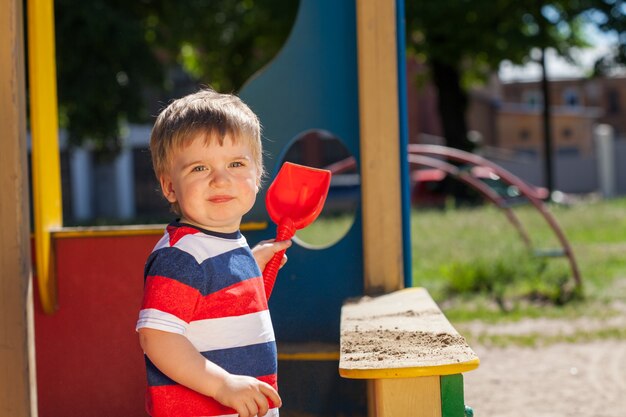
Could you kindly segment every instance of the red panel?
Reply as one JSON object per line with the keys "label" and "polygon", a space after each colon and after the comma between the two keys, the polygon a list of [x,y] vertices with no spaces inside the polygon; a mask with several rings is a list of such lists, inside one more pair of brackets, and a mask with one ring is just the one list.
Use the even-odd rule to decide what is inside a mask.
{"label": "red panel", "polygon": [[141,302],[143,287],[143,267],[147,257],[160,236],[146,236],[63,238],[55,241],[59,305],[59,311],[50,317],[43,313],[35,290],[35,323],[39,416],[44,417],[68,417],[75,416],[106,417],[114,416],[145,417],[144,398],[146,384],[143,356],[134,328]]}

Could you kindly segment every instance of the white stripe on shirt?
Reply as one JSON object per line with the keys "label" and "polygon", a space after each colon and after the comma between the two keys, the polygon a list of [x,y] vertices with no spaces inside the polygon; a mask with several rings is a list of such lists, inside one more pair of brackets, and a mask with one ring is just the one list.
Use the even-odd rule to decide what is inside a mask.
{"label": "white stripe on shirt", "polygon": [[194,321],[189,324],[186,335],[199,352],[204,352],[214,350],[246,346],[274,341],[275,339],[269,311],[265,310],[258,312],[239,316],[209,319]]}
{"label": "white stripe on shirt", "polygon": [[[243,236],[237,239],[227,239],[205,234],[199,233],[187,235],[178,240],[173,246],[193,256],[199,264],[205,260],[239,248],[247,247],[247,242]],[[166,234],[157,244],[154,251],[165,247],[169,247],[169,238]]]}
{"label": "white stripe on shirt", "polygon": [[150,309],[142,309],[139,314],[139,318],[136,325],[136,330],[143,328],[149,328],[184,335],[187,331],[188,323],[174,315],[160,310],[148,308]]}

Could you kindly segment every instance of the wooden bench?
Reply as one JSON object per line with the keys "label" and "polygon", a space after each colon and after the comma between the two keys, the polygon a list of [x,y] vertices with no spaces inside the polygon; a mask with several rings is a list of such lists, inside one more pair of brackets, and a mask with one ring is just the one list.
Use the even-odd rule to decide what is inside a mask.
{"label": "wooden bench", "polygon": [[342,308],[339,373],[342,377],[371,380],[368,390],[368,402],[371,414],[380,417],[465,417],[462,373],[478,368],[479,359],[464,339],[451,325],[425,289],[419,288],[409,288],[373,298],[364,297],[346,302]]}

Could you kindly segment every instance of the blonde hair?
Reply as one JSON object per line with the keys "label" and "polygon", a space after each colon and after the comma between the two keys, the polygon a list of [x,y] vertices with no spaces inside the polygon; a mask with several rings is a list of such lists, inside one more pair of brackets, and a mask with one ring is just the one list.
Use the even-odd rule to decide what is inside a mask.
{"label": "blonde hair", "polygon": [[152,130],[150,144],[153,167],[158,180],[166,173],[169,168],[173,151],[183,148],[200,135],[202,134],[207,145],[214,139],[222,146],[226,135],[230,136],[235,143],[242,141],[250,147],[258,172],[258,178],[259,184],[264,172],[262,157],[261,128],[259,120],[255,113],[238,97],[232,94],[222,94],[210,89],[203,89],[197,92],[178,99],[169,104],[159,115]]}

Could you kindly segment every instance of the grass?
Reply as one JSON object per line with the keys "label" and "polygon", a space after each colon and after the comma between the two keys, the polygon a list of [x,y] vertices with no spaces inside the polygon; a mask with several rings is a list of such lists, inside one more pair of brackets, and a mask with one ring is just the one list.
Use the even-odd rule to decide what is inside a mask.
{"label": "grass", "polygon": [[626,340],[626,329],[622,328],[603,328],[590,331],[580,331],[570,334],[550,334],[548,335],[537,332],[526,333],[522,334],[482,334],[476,337],[468,337],[470,345],[477,343],[483,345],[502,347],[507,347],[513,345],[517,346],[536,347],[546,346],[558,343],[577,343],[604,340]]}
{"label": "grass", "polygon": [[350,215],[326,216],[322,215],[310,225],[303,229],[296,231],[296,238],[301,242],[312,247],[317,247],[317,248],[329,246],[337,242],[348,232],[352,225],[355,217]]}
{"label": "grass", "polygon": [[[571,271],[567,258],[538,258],[533,256],[501,210],[487,205],[474,208],[412,211],[411,220],[413,285],[426,287],[451,321],[460,322],[478,319],[490,322],[516,320],[526,317],[575,318],[584,315],[602,317],[615,313],[607,306],[614,300],[626,300],[626,198],[603,201],[589,201],[570,206],[551,205],[549,209],[563,230],[573,249],[583,282],[582,293],[572,293],[573,283]],[[532,250],[560,248],[559,242],[538,212],[530,204],[513,208],[532,241]],[[350,217],[319,218],[312,226],[299,232],[297,237],[315,246],[325,245],[340,238],[350,226],[352,221]]]}
{"label": "grass", "polygon": [[[530,255],[514,228],[499,209],[487,206],[477,208],[441,211],[419,211],[412,214],[413,284],[426,287],[452,320],[460,321],[476,319],[489,320],[507,320],[525,317],[575,317],[582,314],[604,315],[608,302],[622,298],[626,295],[626,259],[623,255],[626,249],[626,199],[615,200],[580,203],[573,206],[551,206],[550,210],[562,228],[572,247],[583,281],[582,297],[573,301],[558,299],[560,291],[572,285],[571,270],[566,258],[538,259]],[[530,206],[522,206],[514,209],[531,238],[534,249],[559,248],[559,243],[542,217]],[[477,282],[488,282],[491,288],[471,286]]]}

